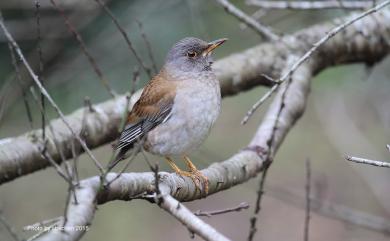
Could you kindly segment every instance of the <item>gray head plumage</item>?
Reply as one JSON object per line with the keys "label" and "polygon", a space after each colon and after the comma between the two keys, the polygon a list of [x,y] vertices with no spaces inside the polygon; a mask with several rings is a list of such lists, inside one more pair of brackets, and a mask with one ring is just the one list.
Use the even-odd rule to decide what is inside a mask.
{"label": "gray head plumage", "polygon": [[194,72],[211,71],[211,65],[213,61],[211,55],[212,51],[228,39],[221,39],[207,43],[206,41],[193,37],[188,37],[181,40],[174,45],[168,53],[166,60],[166,67],[186,72],[190,71]]}

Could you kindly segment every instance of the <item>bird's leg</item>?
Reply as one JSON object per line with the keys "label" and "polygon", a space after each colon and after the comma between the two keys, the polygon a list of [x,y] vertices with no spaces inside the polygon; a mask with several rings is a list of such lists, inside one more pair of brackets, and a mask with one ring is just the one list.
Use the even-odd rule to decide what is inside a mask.
{"label": "bird's leg", "polygon": [[170,157],[165,157],[168,163],[174,171],[178,174],[182,172],[183,172],[174,162]]}
{"label": "bird's leg", "polygon": [[[186,176],[191,178],[195,185],[197,189],[201,192],[201,188],[200,186],[201,182],[201,178],[200,178],[191,171],[194,170],[190,168],[190,172],[181,170],[174,162],[171,158],[166,156],[167,157],[165,157],[168,163],[175,172],[181,177]],[[194,168],[196,169],[196,167],[191,163]],[[188,167],[188,164],[187,165]]]}
{"label": "bird's leg", "polygon": [[192,162],[189,157],[184,155],[183,157],[185,161],[187,166],[189,169],[189,173],[194,176],[197,180],[203,183],[204,191],[205,189],[205,193],[207,196],[209,186],[209,182],[207,177],[199,171],[196,167]]}

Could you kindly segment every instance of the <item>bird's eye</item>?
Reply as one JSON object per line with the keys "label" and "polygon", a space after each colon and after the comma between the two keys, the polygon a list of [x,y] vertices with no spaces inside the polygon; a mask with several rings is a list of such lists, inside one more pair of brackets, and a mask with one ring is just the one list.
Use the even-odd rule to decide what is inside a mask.
{"label": "bird's eye", "polygon": [[193,51],[189,51],[188,53],[187,51],[187,56],[191,58],[193,58],[197,56],[197,53]]}

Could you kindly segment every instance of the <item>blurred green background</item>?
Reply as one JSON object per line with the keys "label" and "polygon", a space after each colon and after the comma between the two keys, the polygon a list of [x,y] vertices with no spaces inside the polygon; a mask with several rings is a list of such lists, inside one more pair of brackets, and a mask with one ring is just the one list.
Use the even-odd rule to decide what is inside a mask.
{"label": "blurred green background", "polygon": [[[384,220],[390,220],[390,172],[384,169],[347,163],[342,157],[347,154],[381,160],[390,160],[390,155],[384,146],[390,142],[390,58],[372,67],[357,64],[337,67],[326,70],[315,77],[305,114],[289,134],[278,153],[269,173],[260,215],[256,240],[301,240],[303,235],[305,168],[305,159],[310,158],[312,164],[313,190],[314,197],[324,203],[330,203],[357,210]],[[151,45],[159,69],[163,63],[165,55],[171,46],[178,40],[187,36],[194,36],[209,40],[224,37],[231,39],[214,54],[217,59],[261,43],[261,38],[249,29],[245,28],[213,1],[201,0],[131,1],[114,0],[106,2],[128,34],[135,48],[149,66],[148,54],[135,19],[141,22]],[[41,24],[43,57],[45,64],[43,79],[49,92],[66,114],[82,106],[85,96],[89,96],[94,104],[110,98],[83,54],[78,43],[67,30],[61,17],[48,1],[41,1]],[[71,21],[79,30],[89,50],[114,90],[122,94],[130,89],[132,75],[136,62],[123,38],[110,19],[93,0],[75,1],[60,1]],[[186,228],[157,207],[144,201],[121,202],[115,201],[98,207],[91,229],[82,240],[189,240],[190,236]],[[22,232],[23,226],[62,215],[68,186],[51,167],[47,169],[18,179],[0,186],[0,209],[23,237],[31,236],[34,232]],[[248,108],[267,90],[263,86],[233,97],[225,98],[222,104],[222,113],[210,136],[200,150],[192,154],[192,158],[201,169],[213,162],[224,160],[246,145],[256,129],[267,106],[263,105],[246,126],[241,126],[240,121]],[[20,88],[15,79],[5,35],[0,34],[0,138],[19,135],[31,129],[27,119]],[[32,1],[22,0],[17,1],[3,0],[0,5],[6,23],[33,65],[37,66],[35,5]],[[350,224],[314,211],[309,234],[312,240],[390,240],[389,236],[381,232]],[[317,23],[348,14],[343,10],[323,10],[319,11],[271,11],[261,19],[282,33],[290,33]],[[187,204],[191,210],[212,210],[235,206],[244,201],[253,204],[258,180],[256,179],[227,191]],[[249,222],[253,209],[252,204],[250,209],[237,213],[232,213],[204,219],[233,240],[245,240],[249,230]],[[85,177],[96,175],[97,171],[90,160],[83,155],[80,159],[80,176]],[[40,112],[29,93],[27,97],[33,112],[33,128],[40,128]],[[108,145],[94,150],[99,160],[108,160],[112,148]],[[130,171],[148,171],[147,165],[140,156],[130,167]],[[256,8],[245,6],[244,1],[232,1],[249,13],[255,12]],[[0,240],[13,240],[1,224],[0,225]],[[148,80],[146,73],[142,72],[137,88],[142,87]],[[48,116],[55,118],[54,111],[48,108]],[[28,87],[31,81],[26,75],[23,80]],[[169,171],[165,162],[161,162],[161,169]]]}

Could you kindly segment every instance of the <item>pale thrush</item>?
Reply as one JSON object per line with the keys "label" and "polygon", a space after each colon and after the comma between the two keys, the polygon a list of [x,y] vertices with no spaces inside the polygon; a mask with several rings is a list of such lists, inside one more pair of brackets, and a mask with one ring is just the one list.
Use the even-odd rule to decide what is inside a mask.
{"label": "pale thrush", "polygon": [[[169,164],[178,175],[190,177],[199,189],[202,182],[206,194],[208,190],[208,179],[196,167],[187,156],[188,153],[198,148],[204,141],[208,135],[220,112],[221,98],[219,82],[211,66],[213,61],[211,55],[212,51],[228,39],[220,39],[209,43],[197,38],[189,37],[181,40],[172,47],[167,56],[164,65],[158,74],[151,79],[144,89],[139,100],[135,104],[128,116],[126,126],[119,139],[119,143],[116,147],[118,151],[116,157],[109,166],[110,168],[125,158],[126,154],[138,140],[143,140],[143,147],[148,152],[165,157]],[[172,161],[171,156],[182,156],[190,171],[183,171]]]}

